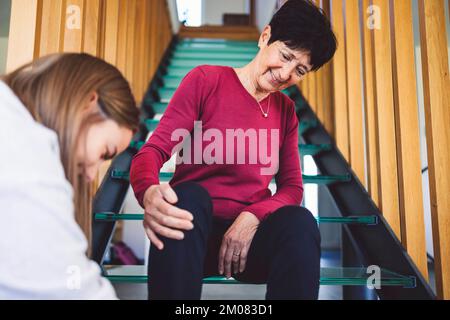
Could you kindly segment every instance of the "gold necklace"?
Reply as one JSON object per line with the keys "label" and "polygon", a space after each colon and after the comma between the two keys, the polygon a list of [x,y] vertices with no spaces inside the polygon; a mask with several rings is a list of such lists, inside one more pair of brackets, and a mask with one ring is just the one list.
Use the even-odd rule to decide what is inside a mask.
{"label": "gold necklace", "polygon": [[[270,94],[269,92],[268,105],[268,109],[265,113],[261,105],[255,97],[255,100],[259,106],[261,111],[264,118],[268,118],[269,113],[270,109]],[[248,81],[247,82],[251,83],[251,82],[248,76],[244,78]],[[239,70],[240,72],[239,71],[240,75],[242,71],[240,70]],[[245,87],[244,85],[244,88],[246,91]],[[237,71],[236,74],[238,73]],[[239,79],[239,74],[238,77]]]}
{"label": "gold necklace", "polygon": [[258,104],[262,113],[263,117],[268,118],[269,113],[270,109],[270,95],[269,93],[268,102],[268,107],[267,112],[264,112],[264,111],[260,103],[255,99],[255,100]]}

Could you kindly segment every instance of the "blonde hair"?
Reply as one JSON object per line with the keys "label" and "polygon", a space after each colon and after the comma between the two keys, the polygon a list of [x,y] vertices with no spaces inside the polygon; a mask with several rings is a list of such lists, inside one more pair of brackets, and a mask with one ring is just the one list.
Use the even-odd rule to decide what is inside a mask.
{"label": "blonde hair", "polygon": [[[76,220],[90,242],[92,235],[92,214],[91,210],[93,193],[92,184],[85,182],[82,176],[78,173],[76,154],[77,147],[80,142],[80,133],[96,122],[100,122],[106,119],[112,119],[121,126],[136,131],[138,127],[139,113],[128,82],[117,68],[100,59],[87,54],[81,54],[70,53],[46,56],[24,66],[1,78],[12,90],[27,108],[36,121],[53,130],[57,133],[59,139],[61,159],[67,178],[74,188],[74,203]],[[100,107],[97,112],[86,115],[83,111],[88,104],[93,91],[97,93]]]}

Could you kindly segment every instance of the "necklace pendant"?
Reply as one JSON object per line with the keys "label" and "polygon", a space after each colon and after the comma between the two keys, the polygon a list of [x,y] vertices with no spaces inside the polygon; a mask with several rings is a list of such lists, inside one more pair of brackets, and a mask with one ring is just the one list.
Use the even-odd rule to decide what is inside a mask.
{"label": "necklace pendant", "polygon": [[264,112],[264,111],[261,105],[258,101],[256,101],[258,104],[260,108],[262,115],[264,118],[268,118],[268,116],[270,108],[270,97],[269,95],[268,107],[267,112]]}

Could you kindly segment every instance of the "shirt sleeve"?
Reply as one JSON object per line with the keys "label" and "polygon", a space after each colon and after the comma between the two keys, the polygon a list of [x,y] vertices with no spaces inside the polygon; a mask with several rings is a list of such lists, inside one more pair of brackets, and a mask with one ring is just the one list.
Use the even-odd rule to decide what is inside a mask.
{"label": "shirt sleeve", "polygon": [[204,92],[205,75],[201,68],[197,67],[190,71],[182,81],[172,98],[156,129],[147,142],[135,156],[132,161],[130,173],[130,182],[139,204],[143,207],[143,197],[147,189],[151,186],[159,183],[159,173],[163,165],[171,158],[174,147],[181,141],[171,141],[172,133],[176,130],[185,130],[190,133],[194,130],[194,122],[200,118],[201,108],[204,103]]}
{"label": "shirt sleeve", "polygon": [[280,208],[287,205],[300,205],[303,197],[303,186],[298,145],[298,119],[295,110],[295,106],[291,104],[287,117],[286,132],[284,137],[284,141],[280,150],[280,155],[279,159],[280,163],[279,170],[275,177],[277,188],[276,194],[262,201],[254,203],[246,207],[243,211],[247,211],[253,213],[260,220],[262,220],[275,211]]}

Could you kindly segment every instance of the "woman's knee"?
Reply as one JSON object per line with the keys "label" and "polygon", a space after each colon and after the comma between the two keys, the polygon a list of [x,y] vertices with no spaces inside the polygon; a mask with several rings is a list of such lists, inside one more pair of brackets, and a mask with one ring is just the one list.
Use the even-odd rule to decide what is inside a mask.
{"label": "woman's knee", "polygon": [[192,200],[199,200],[203,202],[207,202],[212,200],[211,199],[209,192],[202,186],[198,183],[193,181],[187,181],[178,184],[173,187],[173,189],[177,195],[179,197],[183,197],[188,198]]}
{"label": "woman's knee", "polygon": [[274,211],[273,215],[274,219],[278,220],[278,223],[281,223],[287,226],[296,226],[296,231],[299,228],[306,228],[310,229],[312,227],[317,227],[317,221],[310,211],[303,207],[290,205],[279,208],[275,213]]}
{"label": "woman's knee", "polygon": [[278,225],[280,229],[283,233],[288,234],[292,237],[304,237],[308,235],[312,236],[314,239],[320,243],[320,234],[316,218],[312,214],[309,210],[303,207],[291,205],[289,206],[285,206],[279,209],[273,213],[273,222]]}
{"label": "woman's knee", "polygon": [[[177,184],[173,188],[178,198],[178,202],[175,204],[176,206],[189,211],[195,216],[200,212],[204,212],[208,215],[212,215],[212,202],[211,197],[207,189],[200,185],[199,183],[191,181],[188,181]],[[195,209],[201,209],[199,210],[193,210]]]}

